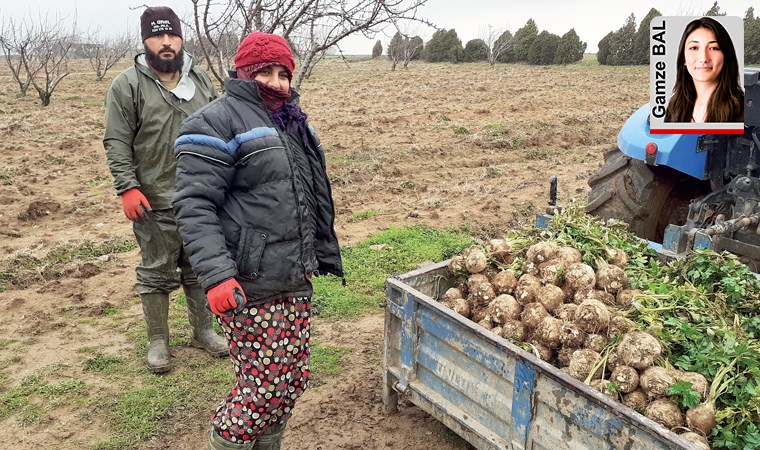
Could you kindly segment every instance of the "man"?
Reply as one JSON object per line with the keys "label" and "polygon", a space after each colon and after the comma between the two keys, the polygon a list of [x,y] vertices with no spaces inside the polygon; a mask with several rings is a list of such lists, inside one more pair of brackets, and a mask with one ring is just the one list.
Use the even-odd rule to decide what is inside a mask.
{"label": "man", "polygon": [[193,65],[192,56],[183,52],[181,24],[176,14],[168,7],[147,7],[141,17],[141,31],[145,52],[136,56],[134,65],[115,78],[106,95],[106,128],[103,142],[116,191],[121,199],[124,213],[133,223],[133,230],[141,252],[141,261],[136,268],[137,282],[135,286],[141,298],[149,339],[147,360],[148,368],[156,374],[170,370],[168,315],[169,293],[182,286],[187,300],[189,320],[193,330],[191,344],[219,357],[228,355],[227,342],[213,331],[205,293],[199,285],[184,253],[172,210],[171,200],[174,193],[176,161],[173,155],[173,146],[182,120],[217,96],[214,86],[206,73]]}

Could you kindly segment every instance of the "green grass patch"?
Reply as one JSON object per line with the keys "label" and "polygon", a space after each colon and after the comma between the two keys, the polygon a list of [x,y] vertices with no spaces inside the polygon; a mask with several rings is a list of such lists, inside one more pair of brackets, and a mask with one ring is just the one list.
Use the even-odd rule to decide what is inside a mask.
{"label": "green grass patch", "polygon": [[112,182],[112,178],[108,177],[98,177],[94,179],[87,181],[86,181],[82,184],[87,187],[93,188],[105,186],[109,186]]}
{"label": "green grass patch", "polygon": [[341,356],[351,350],[350,347],[324,344],[315,339],[311,339],[311,349],[310,366],[312,373],[312,378],[310,382],[312,385],[317,386],[324,383],[324,377],[334,376],[340,373],[340,364]]}
{"label": "green grass patch", "polygon": [[380,214],[380,211],[376,209],[370,209],[368,210],[364,210],[355,212],[349,217],[348,222],[352,222],[352,223],[364,221]]}
{"label": "green grass patch", "polygon": [[76,245],[64,244],[53,247],[42,259],[27,255],[19,255],[6,262],[0,273],[0,281],[4,286],[22,289],[39,282],[45,282],[63,275],[63,265],[75,261],[90,261],[104,255],[127,252],[137,247],[134,240],[121,237],[115,237],[101,243],[95,243],[88,240]]}
{"label": "green grass patch", "polygon": [[115,253],[123,253],[136,248],[136,244],[134,240],[121,237],[115,237],[99,244],[87,241],[77,245],[63,245],[55,247],[47,254],[43,261],[49,264],[79,260],[84,261],[91,260],[104,255]]}
{"label": "green grass patch", "polygon": [[159,380],[149,386],[135,387],[131,389],[123,395],[116,398],[110,396],[101,398],[100,408],[104,411],[108,411],[108,421],[110,425],[112,434],[119,437],[116,439],[106,440],[95,444],[94,449],[126,449],[133,448],[141,441],[158,435],[167,429],[166,421],[174,412],[187,406],[193,393],[191,389],[184,383],[177,383],[173,377]]}
{"label": "green grass patch", "polygon": [[46,419],[54,409],[62,405],[80,402],[88,395],[87,387],[83,380],[69,379],[58,382],[49,382],[44,374],[34,374],[21,379],[17,385],[11,387],[0,395],[0,419],[16,414],[15,421],[17,425],[22,426],[37,424]]}
{"label": "green grass patch", "polygon": [[[407,228],[393,228],[373,236],[353,247],[344,247],[342,251],[343,263],[347,285],[341,286],[341,280],[334,277],[317,277],[314,281],[313,307],[316,312],[326,317],[338,317],[355,318],[376,308],[384,296],[384,283],[388,277],[406,272],[415,268],[417,264],[426,261],[442,261],[460,252],[472,243],[472,238],[458,231],[447,231],[424,227],[409,227]],[[387,244],[383,250],[373,250],[370,246]]]}
{"label": "green grass patch", "polygon": [[113,305],[108,305],[104,306],[100,313],[100,315],[105,316],[112,316],[117,315],[120,311],[118,307]]}
{"label": "green grass patch", "polygon": [[2,360],[0,360],[0,369],[4,369],[18,363],[22,361],[22,357],[19,355],[14,355]]}
{"label": "green grass patch", "polygon": [[128,450],[138,447],[141,442],[170,431],[171,423],[178,417],[195,417],[208,414],[210,410],[228,391],[234,383],[234,376],[229,360],[198,357],[185,360],[174,359],[173,363],[174,367],[170,373],[158,376],[150,374],[143,368],[130,367],[119,375],[114,382],[117,387],[113,392],[103,394],[93,401],[89,408],[83,409],[84,413],[91,416],[101,417],[108,423],[108,434],[90,447],[95,450]]}
{"label": "green grass patch", "polygon": [[66,380],[53,384],[45,384],[40,387],[38,393],[39,393],[45,396],[61,396],[69,394],[77,395],[86,393],[86,385],[83,380],[72,379]]}
{"label": "green grass patch", "polygon": [[[191,351],[184,358],[173,358],[171,372],[161,376],[150,374],[145,367],[146,339],[144,327],[140,324],[127,330],[127,336],[134,345],[134,350],[125,354],[113,355],[106,354],[91,345],[78,348],[77,353],[86,355],[81,368],[92,376],[107,380],[109,388],[99,392],[99,396],[88,398],[76,413],[78,417],[91,420],[95,418],[106,425],[97,442],[91,443],[87,448],[91,450],[131,450],[137,448],[144,441],[167,432],[171,432],[177,417],[195,417],[207,415],[215,403],[227,392],[234,382],[234,376],[229,360],[212,358],[200,351]],[[181,330],[172,325],[172,347],[186,347],[188,342],[184,328],[188,330],[185,301],[175,297],[171,303],[170,312],[170,321],[185,322]],[[175,337],[182,344],[174,342]]]}
{"label": "green grass patch", "polygon": [[96,353],[94,356],[85,359],[82,364],[83,371],[89,371],[100,372],[109,371],[111,372],[123,369],[124,360],[122,357],[100,353]]}
{"label": "green grass patch", "polygon": [[[29,168],[25,167],[14,167],[10,168],[5,168],[0,171],[0,182],[8,182],[14,178],[29,175],[31,172]],[[2,183],[5,184],[10,184],[8,183]]]}

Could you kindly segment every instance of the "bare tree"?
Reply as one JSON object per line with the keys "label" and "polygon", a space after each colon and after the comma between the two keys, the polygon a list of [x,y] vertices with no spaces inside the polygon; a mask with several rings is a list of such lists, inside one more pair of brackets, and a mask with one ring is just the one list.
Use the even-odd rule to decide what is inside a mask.
{"label": "bare tree", "polygon": [[99,29],[90,34],[80,46],[80,50],[88,60],[90,65],[94,72],[98,81],[103,80],[108,71],[121,60],[132,50],[136,47],[137,40],[131,32],[126,32],[118,35],[103,37]]}
{"label": "bare tree", "polygon": [[509,50],[514,44],[511,39],[503,39],[502,37],[507,30],[507,27],[493,27],[492,25],[488,25],[479,29],[478,37],[483,40],[488,48],[488,55],[487,59],[490,65],[494,66],[499,59],[500,55]]}
{"label": "bare tree", "polygon": [[404,69],[407,69],[410,61],[419,58],[425,43],[419,36],[409,37],[402,34],[399,30],[391,40],[388,46],[388,56],[392,64],[391,71],[395,71],[398,63],[402,63]]}
{"label": "bare tree", "polygon": [[[289,44],[293,50],[294,54],[299,61],[303,61],[308,51],[313,48],[313,43],[320,41],[325,37],[320,35],[324,30],[316,24],[311,23],[305,33],[296,33],[289,36],[288,40]],[[314,66],[326,56],[333,49],[325,49],[316,52],[313,56],[313,62],[310,67],[306,68],[301,79],[308,79],[311,75]]]}
{"label": "bare tree", "polygon": [[29,87],[33,86],[38,94],[43,106],[48,106],[53,93],[59,82],[69,74],[68,63],[70,50],[78,39],[76,35],[76,21],[69,31],[63,18],[55,17],[52,21],[46,14],[35,21],[28,19],[16,21],[10,18],[3,20],[0,30],[0,44],[3,50],[5,58],[14,78],[19,85],[21,95],[25,95]]}
{"label": "bare tree", "polygon": [[76,22],[73,23],[71,30],[68,30],[63,19],[57,17],[51,21],[46,16],[33,26],[36,30],[31,52],[27,57],[22,58],[25,68],[30,75],[32,85],[37,92],[43,106],[48,106],[54,90],[65,77],[70,74],[68,64],[71,49],[78,40],[76,29]]}
{"label": "bare tree", "polygon": [[403,45],[402,50],[401,60],[403,64],[403,68],[407,70],[409,62],[419,58],[423,49],[424,45],[423,39],[418,36],[415,36],[410,38],[406,38]]}
{"label": "bare tree", "polygon": [[2,47],[3,55],[14,79],[19,87],[19,96],[25,96],[35,74],[27,71],[25,66],[24,61],[30,54],[32,50],[32,45],[35,40],[34,31],[28,22],[24,21],[15,21],[9,17],[4,17],[0,23],[0,47]]}
{"label": "bare tree", "polygon": [[240,39],[252,31],[260,31],[279,34],[291,42],[303,43],[293,50],[300,55],[300,69],[294,80],[294,87],[298,88],[306,76],[329,48],[338,47],[340,42],[348,36],[361,33],[370,38],[387,25],[403,19],[426,22],[417,16],[417,9],[429,0],[302,0],[251,0],[247,2],[240,0],[191,0],[193,4],[194,25],[196,34],[201,37],[199,41],[203,56],[209,63],[212,72],[221,82],[234,52],[227,49],[219,37],[227,33],[236,33]]}
{"label": "bare tree", "polygon": [[211,0],[191,0],[193,4],[193,13],[192,32],[196,35],[193,47],[193,53],[206,60],[209,69],[219,82],[222,83],[227,74],[227,70],[232,67],[232,60],[244,34],[244,24],[239,24],[235,14],[243,7],[240,1],[227,0],[226,4],[216,4]]}

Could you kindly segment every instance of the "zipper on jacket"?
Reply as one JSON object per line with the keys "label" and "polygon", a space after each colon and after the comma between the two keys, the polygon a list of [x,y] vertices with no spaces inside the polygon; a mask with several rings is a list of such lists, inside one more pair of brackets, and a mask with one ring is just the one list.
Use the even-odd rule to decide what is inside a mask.
{"label": "zipper on jacket", "polygon": [[[288,156],[288,160],[291,167],[291,172],[293,175],[293,179],[292,183],[295,195],[295,198],[297,206],[297,212],[299,219],[299,224],[298,231],[301,242],[304,243],[305,239],[302,232],[302,227],[305,222],[303,217],[298,199],[298,191],[295,186],[297,173],[295,169],[295,162],[294,160],[295,156],[288,139],[285,135],[287,132],[279,128],[272,120],[267,112],[267,119],[278,134],[278,136],[282,142]],[[302,244],[301,249],[301,262],[304,273],[306,273],[305,258]]]}

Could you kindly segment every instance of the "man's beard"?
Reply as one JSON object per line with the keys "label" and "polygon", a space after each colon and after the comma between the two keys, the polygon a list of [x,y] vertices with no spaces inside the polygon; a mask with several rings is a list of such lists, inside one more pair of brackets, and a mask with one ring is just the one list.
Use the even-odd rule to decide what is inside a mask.
{"label": "man's beard", "polygon": [[[146,59],[150,67],[157,72],[166,73],[173,73],[181,71],[184,61],[184,52],[182,48],[176,53],[174,58],[167,60],[161,58],[159,54],[153,52],[145,45],[145,49]],[[163,47],[159,52],[166,50]]]}

